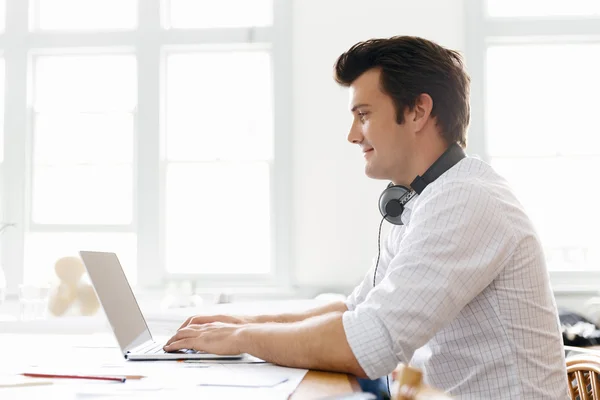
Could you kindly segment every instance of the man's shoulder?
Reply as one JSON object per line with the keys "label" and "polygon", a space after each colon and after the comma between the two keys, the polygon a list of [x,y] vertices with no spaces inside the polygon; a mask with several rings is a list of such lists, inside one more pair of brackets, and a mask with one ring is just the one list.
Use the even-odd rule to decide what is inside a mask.
{"label": "man's shoulder", "polygon": [[480,185],[504,183],[506,182],[504,178],[498,174],[492,166],[479,158],[469,157],[463,159],[439,178],[439,183],[449,183],[469,185]]}
{"label": "man's shoulder", "polygon": [[424,190],[424,198],[436,195],[440,196],[457,195],[464,195],[472,198],[476,196],[488,197],[491,199],[506,200],[515,198],[513,191],[506,179],[496,172],[491,165],[479,159],[469,157],[460,161],[456,166],[449,170]]}
{"label": "man's shoulder", "polygon": [[463,160],[439,179],[425,189],[429,192],[423,192],[424,195],[415,206],[415,210],[420,207],[425,213],[430,213],[436,209],[442,209],[453,214],[459,213],[466,216],[477,217],[489,224],[503,225],[517,236],[523,236],[519,232],[529,236],[535,230],[529,215],[508,181],[493,169],[493,167],[481,160],[473,158],[468,158]]}
{"label": "man's shoulder", "polygon": [[509,183],[488,164],[481,160],[474,158],[466,158],[459,162],[456,166],[449,170],[425,189],[414,204],[414,211],[418,213],[419,209],[427,214],[436,213],[436,211],[454,213],[460,210],[464,211],[464,215],[475,213],[481,218],[491,221],[496,216],[498,220],[505,220],[508,215],[518,215],[526,218],[525,212],[522,206]]}

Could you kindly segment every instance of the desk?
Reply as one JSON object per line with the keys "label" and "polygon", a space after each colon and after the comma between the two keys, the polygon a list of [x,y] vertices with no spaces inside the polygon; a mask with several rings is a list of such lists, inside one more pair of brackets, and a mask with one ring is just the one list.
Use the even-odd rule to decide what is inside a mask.
{"label": "desk", "polygon": [[[84,354],[88,351],[95,354],[98,352],[104,354],[97,361],[98,365],[105,363],[111,364],[116,363],[128,364],[122,358],[118,350],[111,341],[109,335],[60,335],[24,334],[18,335],[1,333],[0,338],[0,350],[3,355],[3,361],[0,370],[12,370],[11,363],[24,365],[26,360],[36,360],[38,354],[44,353],[53,354],[55,358],[69,358],[73,355],[63,351],[68,349],[65,344],[71,340],[74,344],[73,351],[78,351]],[[357,381],[353,376],[341,373],[335,373],[319,371],[309,371],[289,398],[293,400],[313,400],[335,395],[348,394],[361,391]],[[60,343],[56,341],[57,337],[63,339]],[[18,370],[29,369],[18,366]]]}
{"label": "desk", "polygon": [[[67,332],[78,337],[81,345],[81,335],[95,334],[94,338],[88,336],[84,342],[107,343],[114,346],[115,342],[112,334],[108,332],[109,326],[103,315],[98,315],[93,317],[77,318],[58,318],[45,321],[31,321],[27,323],[18,322],[8,323],[0,323],[0,333],[22,334],[21,339],[34,332],[41,333],[45,335],[62,335]],[[294,400],[315,399],[336,395],[361,392],[357,380],[353,377],[345,374],[316,371],[309,371],[290,398]],[[269,302],[248,305],[245,310],[244,304],[234,305],[236,304],[210,307],[204,307],[203,312],[221,314],[228,313],[261,312],[263,307],[266,313],[289,310],[298,311],[319,305],[319,302],[290,302],[283,301],[276,304]],[[154,334],[166,335],[177,328],[186,315],[192,315],[199,310],[173,310],[167,317],[163,314],[152,315],[153,307],[147,306],[149,318],[148,322]],[[0,348],[6,358],[6,351],[16,347],[1,339],[4,335],[0,334]],[[27,355],[30,350],[20,350],[19,356]]]}
{"label": "desk", "polygon": [[292,400],[302,400],[315,399],[329,396],[352,393],[361,391],[357,381],[355,377],[345,374],[324,372],[320,371],[309,371],[301,383],[291,397]]}

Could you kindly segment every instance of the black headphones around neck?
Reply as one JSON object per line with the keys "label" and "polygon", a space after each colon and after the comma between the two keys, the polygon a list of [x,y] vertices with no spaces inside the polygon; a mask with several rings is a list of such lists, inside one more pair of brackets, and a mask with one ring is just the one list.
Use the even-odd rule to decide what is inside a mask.
{"label": "black headphones around neck", "polygon": [[390,183],[380,196],[379,203],[379,210],[383,217],[389,222],[395,225],[403,225],[401,218],[405,205],[415,196],[420,193],[431,183],[461,160],[467,156],[464,151],[456,142],[448,147],[444,153],[438,158],[422,176],[417,176],[410,185],[412,190],[404,186]]}

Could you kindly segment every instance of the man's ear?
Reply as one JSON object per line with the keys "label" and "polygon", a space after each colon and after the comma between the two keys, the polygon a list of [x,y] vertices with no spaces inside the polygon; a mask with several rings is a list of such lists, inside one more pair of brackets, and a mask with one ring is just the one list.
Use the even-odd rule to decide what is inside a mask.
{"label": "man's ear", "polygon": [[415,126],[415,130],[419,131],[423,129],[430,117],[433,106],[433,101],[430,95],[423,93],[416,98],[414,109],[412,113],[413,123]]}

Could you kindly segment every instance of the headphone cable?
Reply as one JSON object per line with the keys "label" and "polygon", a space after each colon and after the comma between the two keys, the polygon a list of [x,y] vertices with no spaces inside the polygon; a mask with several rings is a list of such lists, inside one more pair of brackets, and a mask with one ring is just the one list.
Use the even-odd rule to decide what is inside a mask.
{"label": "headphone cable", "polygon": [[[387,216],[387,215],[388,214],[384,215],[380,223],[378,233],[378,238],[377,243],[378,251],[376,263],[374,271],[373,282],[373,289],[376,285],[376,276],[380,258],[381,248],[380,243],[381,245],[381,231],[383,223],[385,220]],[[389,383],[389,375],[386,374],[386,377],[387,389],[389,397],[391,398],[391,395]]]}
{"label": "headphone cable", "polygon": [[373,282],[373,289],[376,285],[376,276],[379,262],[380,258],[380,245],[381,231],[383,223],[387,217],[387,213],[382,219],[379,226],[377,243],[378,251],[375,269],[374,271]]}

